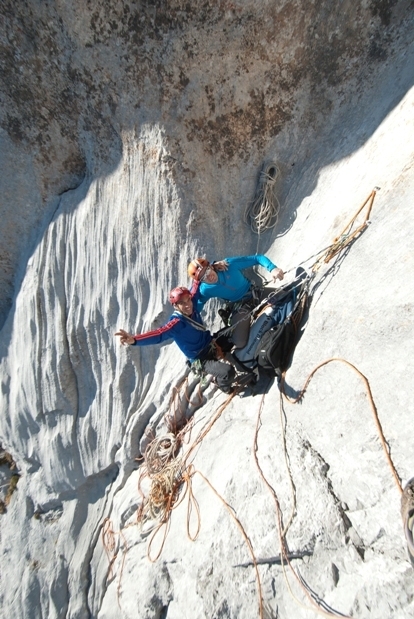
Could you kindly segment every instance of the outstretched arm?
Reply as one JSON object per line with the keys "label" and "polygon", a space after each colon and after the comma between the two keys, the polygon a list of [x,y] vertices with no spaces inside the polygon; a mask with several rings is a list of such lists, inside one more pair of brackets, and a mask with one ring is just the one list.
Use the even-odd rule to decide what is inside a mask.
{"label": "outstretched arm", "polygon": [[120,343],[123,345],[133,345],[144,346],[158,344],[173,338],[174,328],[180,322],[179,318],[174,317],[168,321],[165,325],[154,330],[135,335],[129,333],[122,329],[119,330],[115,335],[120,337]]}
{"label": "outstretched arm", "polygon": [[122,329],[120,329],[119,332],[115,333],[115,336],[120,336],[120,341],[121,345],[132,345],[135,343],[135,339],[133,335],[129,333]]}
{"label": "outstretched arm", "polygon": [[217,270],[226,270],[229,265],[242,270],[257,265],[259,265],[267,270],[271,275],[273,281],[284,279],[284,274],[283,270],[275,265],[267,256],[260,254],[255,254],[255,255],[235,257],[231,257],[217,263],[214,263],[215,267],[219,264],[226,264],[226,267]]}
{"label": "outstretched arm", "polygon": [[277,280],[284,280],[284,271],[280,268],[275,265],[267,256],[263,255],[256,255],[257,260],[260,265],[268,270],[274,282]]}

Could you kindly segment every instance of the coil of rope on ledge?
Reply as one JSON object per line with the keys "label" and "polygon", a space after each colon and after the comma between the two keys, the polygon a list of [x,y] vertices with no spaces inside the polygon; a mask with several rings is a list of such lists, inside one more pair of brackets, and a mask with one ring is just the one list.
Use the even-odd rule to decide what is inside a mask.
{"label": "coil of rope on ledge", "polygon": [[266,230],[275,227],[278,221],[280,208],[280,204],[275,194],[275,186],[277,178],[279,175],[279,169],[275,163],[271,162],[264,165],[260,175],[254,199],[247,207],[244,214],[244,221],[251,229],[254,233],[259,235]]}

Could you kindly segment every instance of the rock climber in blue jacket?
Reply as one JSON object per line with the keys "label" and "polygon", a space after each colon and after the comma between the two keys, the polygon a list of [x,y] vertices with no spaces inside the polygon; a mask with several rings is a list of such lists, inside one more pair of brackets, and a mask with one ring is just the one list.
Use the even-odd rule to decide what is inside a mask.
{"label": "rock climber in blue jacket", "polygon": [[190,262],[188,269],[188,274],[194,281],[200,283],[199,292],[195,306],[200,313],[205,303],[212,298],[219,298],[231,303],[242,302],[241,308],[232,313],[231,324],[236,325],[231,337],[236,348],[242,348],[247,342],[250,324],[250,309],[248,305],[253,296],[253,283],[243,274],[243,270],[256,265],[260,265],[269,271],[273,281],[284,279],[284,271],[279,268],[264,255],[251,255],[253,256],[231,257],[211,263],[204,258],[197,258]]}
{"label": "rock climber in blue jacket", "polygon": [[121,328],[115,335],[120,337],[120,344],[143,346],[161,343],[172,338],[190,362],[199,361],[203,370],[207,373],[213,375],[217,386],[226,393],[232,393],[232,384],[235,379],[235,368],[243,373],[237,379],[237,384],[247,384],[254,381],[256,377],[254,373],[245,371],[244,367],[232,356],[230,352],[233,345],[225,335],[213,336],[204,325],[199,312],[195,307],[199,294],[198,282],[194,284],[191,291],[184,287],[177,287],[170,292],[169,299],[175,310],[165,325],[152,331],[136,335],[130,334]]}

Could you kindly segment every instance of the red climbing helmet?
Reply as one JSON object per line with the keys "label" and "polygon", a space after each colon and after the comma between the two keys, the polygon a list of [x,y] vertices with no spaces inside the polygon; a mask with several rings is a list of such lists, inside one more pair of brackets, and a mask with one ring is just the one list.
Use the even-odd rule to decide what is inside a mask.
{"label": "red climbing helmet", "polygon": [[197,281],[201,281],[201,280],[210,264],[208,260],[202,257],[200,257],[191,261],[188,266],[188,273],[189,277]]}
{"label": "red climbing helmet", "polygon": [[190,295],[191,297],[191,292],[186,288],[181,286],[175,288],[170,291],[169,298],[170,303],[174,305],[175,304],[180,301],[183,296],[186,295]]}

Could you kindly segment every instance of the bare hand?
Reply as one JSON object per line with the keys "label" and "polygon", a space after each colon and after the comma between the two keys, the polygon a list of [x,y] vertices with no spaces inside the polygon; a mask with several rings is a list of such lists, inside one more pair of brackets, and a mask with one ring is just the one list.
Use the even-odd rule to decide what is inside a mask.
{"label": "bare hand", "polygon": [[224,271],[228,270],[228,265],[229,263],[225,260],[220,260],[222,261],[217,261],[213,263],[214,269],[218,271]]}
{"label": "bare hand", "polygon": [[282,280],[284,279],[284,274],[283,270],[277,267],[276,268],[272,270],[270,274],[271,274],[272,278],[275,283],[277,279]]}
{"label": "bare hand", "polygon": [[130,345],[134,344],[135,340],[134,336],[131,334],[120,328],[119,332],[115,333],[115,336],[120,336],[120,341],[121,345]]}

